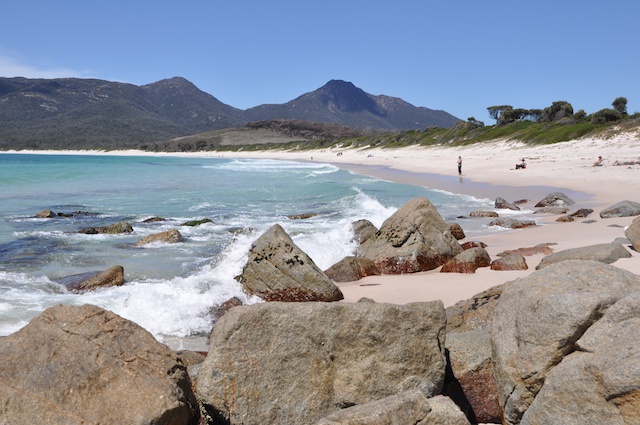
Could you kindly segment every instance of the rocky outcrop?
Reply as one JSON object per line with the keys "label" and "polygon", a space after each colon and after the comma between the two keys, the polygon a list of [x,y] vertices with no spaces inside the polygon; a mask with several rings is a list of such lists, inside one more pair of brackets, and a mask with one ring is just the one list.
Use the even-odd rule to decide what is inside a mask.
{"label": "rocky outcrop", "polygon": [[85,305],[80,307],[70,306],[58,306],[47,309],[21,330],[0,340],[0,422],[8,424],[52,424],[69,425],[92,424],[145,424],[194,425],[198,423],[197,405],[185,368],[172,350],[156,341],[152,335],[137,325],[99,307]]}
{"label": "rocky outcrop", "polygon": [[84,211],[77,211],[69,213],[65,213],[61,212],[56,213],[49,209],[45,209],[34,216],[34,218],[54,218],[58,217],[67,218],[71,218],[79,216],[91,216],[98,215],[97,213],[93,213]]}
{"label": "rocky outcrop", "polygon": [[359,244],[361,244],[375,234],[378,230],[375,225],[368,220],[364,219],[355,221],[356,222],[352,223],[352,227],[355,237]]}
{"label": "rocky outcrop", "polygon": [[56,281],[72,292],[83,292],[95,290],[100,288],[116,286],[121,286],[125,283],[124,274],[124,270],[122,266],[116,265],[102,272],[98,271],[67,276]]}
{"label": "rocky outcrop", "polygon": [[349,425],[364,424],[368,425],[415,424],[465,425],[470,423],[465,416],[450,398],[442,396],[427,398],[418,390],[413,390],[390,396],[381,400],[347,408],[334,413],[314,424],[317,425]]}
{"label": "rocky outcrop", "polygon": [[489,254],[484,248],[479,247],[475,247],[463,251],[457,255],[452,259],[448,260],[442,267],[440,271],[442,273],[475,273],[476,269],[480,267],[487,267],[490,265],[491,261]]}
{"label": "rocky outcrop", "polygon": [[[492,317],[491,341],[496,381],[505,424],[529,423],[623,423],[614,419],[622,404],[631,407],[639,386],[637,370],[637,343],[637,325],[631,334],[616,332],[604,322],[599,322],[618,301],[640,290],[640,277],[631,273],[599,262],[567,260],[542,269],[506,285]],[[573,384],[567,385],[555,379],[550,381],[549,391],[555,386],[564,386],[567,393],[573,392],[574,399],[582,397],[582,402],[564,404],[564,412],[554,409],[550,414],[559,414],[548,421],[522,418],[547,383],[547,378],[564,370],[566,361],[579,363],[587,357],[594,358],[589,344],[579,345],[593,328],[605,329],[616,342],[607,341],[605,368],[600,375],[597,369],[591,370],[592,376],[586,380],[584,374],[564,375],[582,388],[591,388],[585,392],[574,392],[576,388]],[[606,393],[599,393],[601,404],[590,404],[603,383],[610,382],[617,390],[607,400]],[[585,414],[606,415],[607,420],[573,421],[571,416]],[[636,364],[631,368],[625,367],[623,356]],[[637,401],[634,414],[638,420]],[[634,343],[630,351],[625,348]],[[556,399],[555,406],[563,401]]]}
{"label": "rocky outcrop", "polygon": [[350,282],[359,280],[367,276],[376,275],[380,275],[380,274],[372,260],[366,258],[349,256],[332,266],[324,272],[326,276],[333,280],[335,282]]}
{"label": "rocky outcrop", "polygon": [[404,205],[383,223],[379,231],[362,244],[358,249],[357,256],[371,259],[381,273],[393,274],[408,273],[431,270],[437,268],[463,250],[452,235],[448,225],[442,218],[431,202],[426,198],[415,198]]}
{"label": "rocky outcrop", "polygon": [[633,221],[625,230],[625,235],[629,241],[633,246],[633,250],[640,252],[640,217],[636,217]]}
{"label": "rocky outcrop", "polygon": [[527,270],[528,266],[525,259],[523,255],[517,254],[511,254],[499,258],[491,262],[490,267],[493,270],[500,271],[523,270]]}
{"label": "rocky outcrop", "polygon": [[624,217],[628,217],[640,215],[640,203],[632,201],[626,200],[606,208],[600,212],[600,217],[603,218]]}
{"label": "rocky outcrop", "polygon": [[229,423],[300,425],[311,424],[345,407],[371,402],[406,391],[418,389],[428,396],[439,394],[443,384],[445,368],[444,344],[445,314],[442,301],[402,305],[380,304],[371,302],[347,303],[264,303],[234,308],[221,317],[214,327],[209,353],[198,376],[197,391],[209,414]]}
{"label": "rocky outcrop", "polygon": [[516,205],[505,200],[504,198],[499,197],[495,199],[494,206],[494,207],[498,209],[520,210],[520,209],[521,208]]}
{"label": "rocky outcrop", "polygon": [[153,243],[178,243],[183,240],[182,235],[177,229],[173,229],[150,235],[143,238],[137,241],[134,246],[138,247],[146,245]]}
{"label": "rocky outcrop", "polygon": [[622,244],[616,242],[612,243],[599,244],[588,246],[564,250],[545,256],[536,267],[536,271],[558,262],[569,260],[591,260],[611,264],[621,258],[630,258],[631,254]]}
{"label": "rocky outcrop", "polygon": [[497,226],[514,229],[518,229],[523,228],[536,226],[535,221],[531,220],[519,220],[512,218],[499,218],[491,221],[489,224],[491,226]]}
{"label": "rocky outcrop", "polygon": [[291,302],[314,301],[337,301],[343,299],[343,294],[335,284],[322,272],[308,255],[298,248],[281,226],[276,224],[269,229],[255,241],[249,252],[249,257],[241,275],[236,277],[248,294],[257,296],[267,301],[287,301]]}
{"label": "rocky outcrop", "polygon": [[113,234],[132,233],[133,229],[129,222],[124,221],[118,223],[107,226],[97,227],[89,227],[81,229],[78,233],[89,234]]}
{"label": "rocky outcrop", "polygon": [[560,192],[555,192],[550,194],[536,204],[535,207],[539,208],[544,207],[562,207],[571,205],[575,203],[571,198]]}

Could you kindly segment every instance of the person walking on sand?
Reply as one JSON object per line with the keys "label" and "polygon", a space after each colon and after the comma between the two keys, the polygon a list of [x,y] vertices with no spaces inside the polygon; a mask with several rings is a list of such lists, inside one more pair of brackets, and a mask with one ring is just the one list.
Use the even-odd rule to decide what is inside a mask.
{"label": "person walking on sand", "polygon": [[461,175],[462,173],[462,160],[461,156],[459,156],[457,161],[458,169],[458,174]]}

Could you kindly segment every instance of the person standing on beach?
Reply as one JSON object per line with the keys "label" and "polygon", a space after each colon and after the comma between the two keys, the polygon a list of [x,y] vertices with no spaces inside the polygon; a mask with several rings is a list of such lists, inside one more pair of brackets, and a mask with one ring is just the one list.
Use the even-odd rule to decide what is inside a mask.
{"label": "person standing on beach", "polygon": [[462,173],[462,160],[461,156],[459,156],[457,161],[458,169],[458,174],[461,175]]}

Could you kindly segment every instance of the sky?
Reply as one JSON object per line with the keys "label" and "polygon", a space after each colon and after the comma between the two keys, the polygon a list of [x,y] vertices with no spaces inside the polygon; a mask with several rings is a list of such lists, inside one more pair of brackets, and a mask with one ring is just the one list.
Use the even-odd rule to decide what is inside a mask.
{"label": "sky", "polygon": [[493,125],[486,107],[511,104],[514,108],[542,109],[561,99],[590,114],[607,107],[619,96],[628,98],[628,112],[640,112],[640,1],[550,0],[531,1],[509,0],[200,0],[135,0],[102,2],[82,0],[8,0],[3,3],[0,30],[0,77],[54,78],[65,77],[92,78],[142,85],[177,76],[186,78],[203,91],[236,108],[245,109],[262,104],[280,104],[317,89],[333,79],[349,81],[369,94],[397,97],[417,106],[446,111],[461,119],[472,117]]}

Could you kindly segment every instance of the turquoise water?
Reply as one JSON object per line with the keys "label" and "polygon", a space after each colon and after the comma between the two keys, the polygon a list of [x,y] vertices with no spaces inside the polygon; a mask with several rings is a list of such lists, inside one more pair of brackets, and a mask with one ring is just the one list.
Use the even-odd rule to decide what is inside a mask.
{"label": "turquoise water", "polygon": [[[0,335],[6,335],[18,329],[46,308],[56,304],[97,304],[138,323],[161,339],[165,336],[180,337],[209,332],[211,325],[208,310],[234,296],[250,303],[260,300],[247,298],[234,278],[242,269],[252,242],[273,224],[279,223],[322,270],[356,250],[349,224],[358,219],[368,219],[378,226],[404,203],[417,196],[428,196],[448,222],[477,209],[492,209],[492,201],[420,187],[393,183],[348,172],[329,164],[247,159],[118,156],[0,154]],[[55,280],[74,274],[105,269],[117,264],[124,266],[126,281],[125,286],[81,294],[71,294]],[[131,246],[141,237],[178,227],[186,241],[178,244],[155,244],[141,248]],[[128,220],[135,232],[128,235],[88,235],[76,233],[81,228],[107,225]],[[79,211],[91,213],[68,218],[36,219],[34,215],[45,208],[64,213]],[[487,231],[486,221],[469,220],[460,222],[468,236]],[[180,226],[185,221],[205,218],[213,221],[197,227]],[[290,220],[288,215],[314,213],[312,219]],[[142,223],[153,216],[166,218],[163,222]]]}

